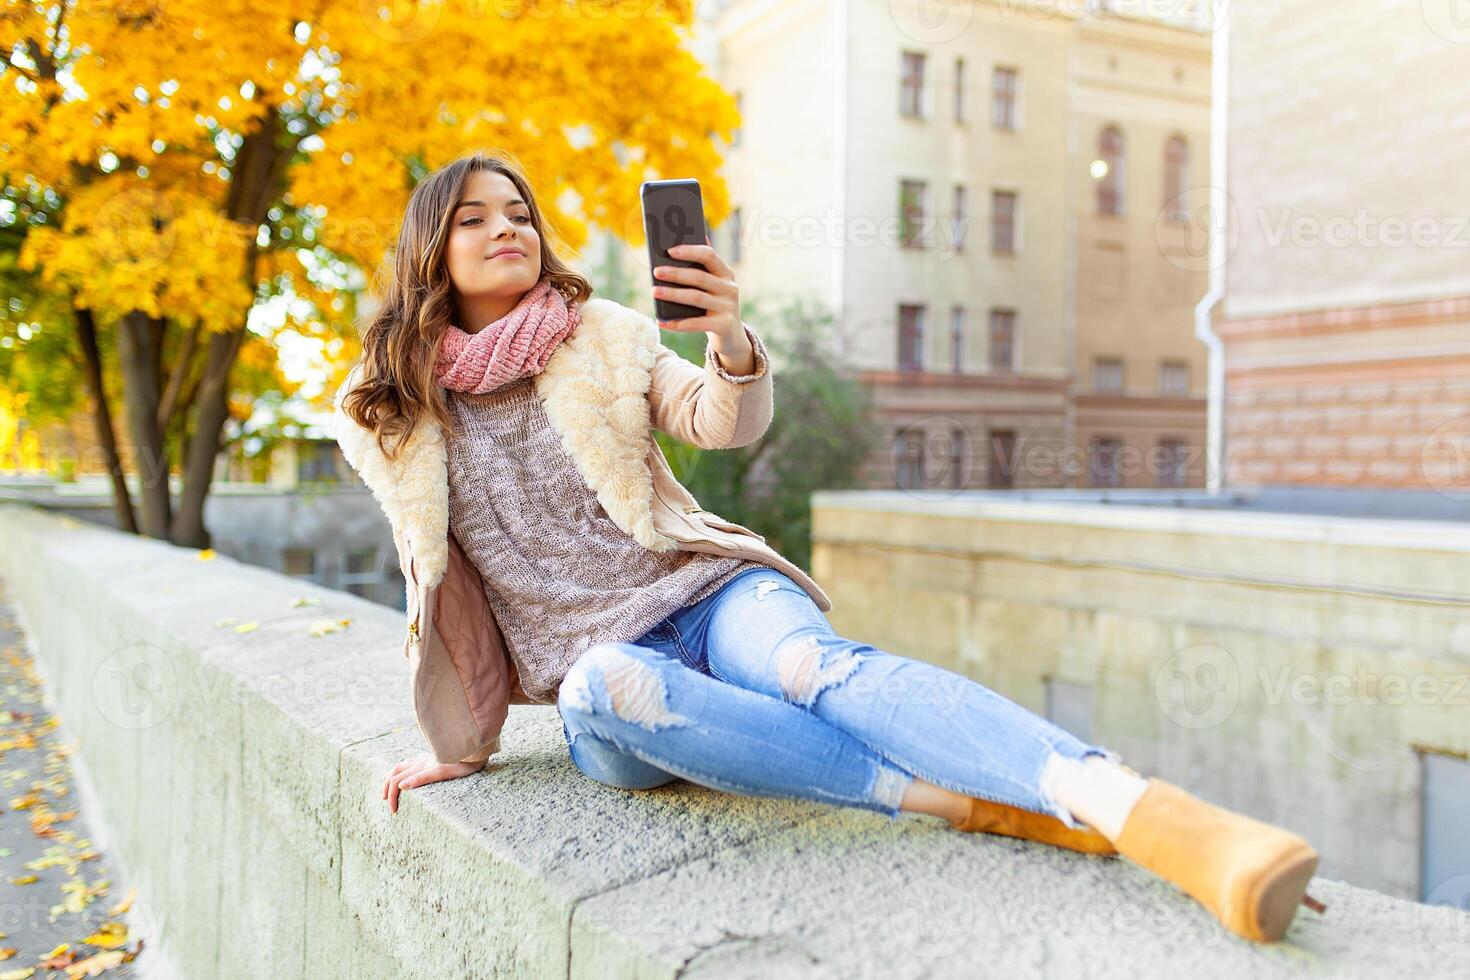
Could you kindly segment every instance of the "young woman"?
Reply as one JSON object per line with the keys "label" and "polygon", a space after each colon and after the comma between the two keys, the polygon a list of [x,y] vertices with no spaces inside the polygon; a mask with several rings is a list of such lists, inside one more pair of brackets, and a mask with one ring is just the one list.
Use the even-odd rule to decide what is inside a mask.
{"label": "young woman", "polygon": [[[661,295],[708,311],[692,319],[662,323],[591,294],[590,286],[556,257],[528,182],[512,163],[475,153],[433,172],[410,195],[383,304],[364,333],[363,355],[338,394],[338,439],[389,515],[405,576],[416,713],[433,752],[394,765],[382,790],[394,813],[402,790],[478,772],[496,749],[508,703],[555,705],[574,766],[593,779],[623,789],[652,788],[680,778],[732,793],[803,798],[897,815],[905,811],[941,816],[957,829],[1005,834],[1105,856],[1122,854],[1184,889],[1238,935],[1269,942],[1286,932],[1318,857],[1301,837],[1207,804],[1161,780],[1145,780],[1116,759],[966,677],[838,635],[823,614],[831,602],[811,578],[749,530],[703,510],[671,476],[649,428],[710,448],[741,446],[760,438],[773,413],[771,368],[763,340],[740,316],[738,287],[728,266],[708,243],[676,250],[703,268],[656,267]],[[705,365],[697,368],[658,342],[658,328],[707,334]]]}

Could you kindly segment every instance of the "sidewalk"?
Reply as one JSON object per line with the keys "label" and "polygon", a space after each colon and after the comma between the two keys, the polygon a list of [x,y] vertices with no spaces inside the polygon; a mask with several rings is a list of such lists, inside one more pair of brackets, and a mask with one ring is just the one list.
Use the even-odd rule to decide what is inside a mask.
{"label": "sidewalk", "polygon": [[0,578],[0,866],[4,873],[0,885],[0,976],[44,976],[60,976],[62,970],[93,970],[106,977],[141,977],[133,962],[142,942],[128,931],[126,906],[131,906],[112,863],[96,848],[78,798],[70,758],[72,749],[56,718],[43,706],[44,688],[25,643],[7,583]]}

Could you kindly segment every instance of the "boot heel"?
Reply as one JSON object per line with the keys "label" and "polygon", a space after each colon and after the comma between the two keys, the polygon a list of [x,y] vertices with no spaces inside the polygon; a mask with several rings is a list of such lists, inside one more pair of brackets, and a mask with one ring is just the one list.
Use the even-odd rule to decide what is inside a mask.
{"label": "boot heel", "polygon": [[1286,932],[1292,921],[1298,904],[1312,905],[1304,901],[1306,888],[1317,867],[1319,856],[1307,849],[1290,858],[1274,871],[1263,877],[1255,903],[1258,932],[1265,942],[1278,941]]}

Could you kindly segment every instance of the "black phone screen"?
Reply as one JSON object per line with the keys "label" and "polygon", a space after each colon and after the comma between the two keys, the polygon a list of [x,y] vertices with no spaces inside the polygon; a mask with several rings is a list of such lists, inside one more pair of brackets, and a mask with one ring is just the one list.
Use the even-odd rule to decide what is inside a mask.
{"label": "black phone screen", "polygon": [[[701,262],[669,256],[668,249],[676,244],[706,244],[708,238],[699,183],[693,179],[646,181],[640,187],[645,231],[648,243],[650,270],[659,265],[668,265],[690,268],[705,268]],[[661,320],[676,320],[707,315],[706,309],[655,297],[654,304],[657,318]],[[688,284],[669,282],[652,277],[654,285],[684,286]]]}

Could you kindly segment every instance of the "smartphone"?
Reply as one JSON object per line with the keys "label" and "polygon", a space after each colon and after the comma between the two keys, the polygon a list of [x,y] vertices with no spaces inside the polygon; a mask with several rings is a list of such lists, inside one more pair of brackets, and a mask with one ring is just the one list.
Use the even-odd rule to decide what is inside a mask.
{"label": "smartphone", "polygon": [[[671,256],[668,251],[671,246],[682,244],[707,244],[708,233],[706,228],[700,186],[696,178],[644,181],[639,188],[651,271],[660,264],[689,268],[705,268],[701,262]],[[704,308],[654,297],[655,317],[660,320],[678,320],[706,315],[709,311]],[[653,276],[652,284],[687,288],[687,284],[668,282]]]}

